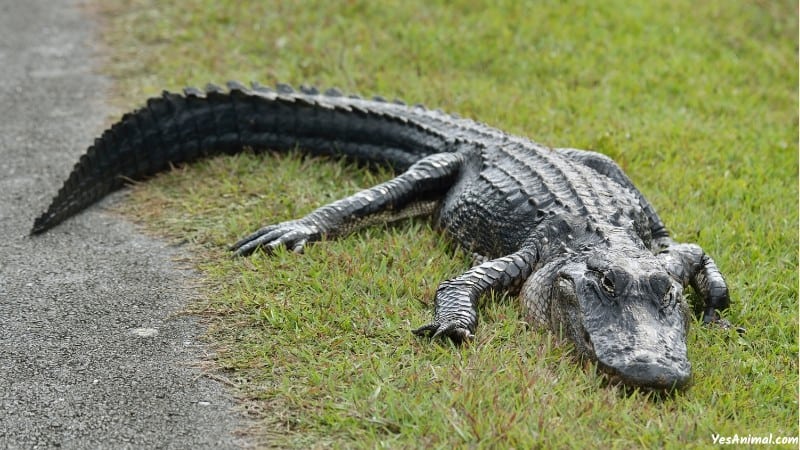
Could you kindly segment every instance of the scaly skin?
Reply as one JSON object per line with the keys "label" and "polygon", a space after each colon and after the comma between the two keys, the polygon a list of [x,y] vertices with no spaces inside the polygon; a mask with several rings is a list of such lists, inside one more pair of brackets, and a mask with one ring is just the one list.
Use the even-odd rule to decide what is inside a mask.
{"label": "scaly skin", "polygon": [[714,262],[697,245],[674,243],[654,209],[612,160],[596,153],[572,149],[551,149],[476,122],[415,106],[343,96],[336,90],[321,93],[309,87],[296,92],[285,84],[273,89],[229,83],[227,91],[211,85],[204,91],[188,88],[183,95],[166,93],[124,117],[101,136],[82,157],[46,212],[36,219],[32,234],[42,233],[124,184],[125,179],[141,179],[171,166],[218,153],[235,153],[245,148],[286,151],[298,148],[310,154],[343,157],[375,165],[385,164],[402,173],[396,178],[316,210],[302,218],[264,227],[231,246],[237,256],[284,246],[297,252],[316,240],[344,235],[368,224],[427,214],[456,242],[477,254],[481,262],[456,278],[442,282],[436,292],[433,322],[413,331],[460,342],[472,338],[477,327],[477,301],[490,291],[519,292],[525,318],[568,337],[580,355],[597,363],[611,378],[633,386],[666,390],[687,386],[692,372],[685,345],[689,315],[682,290],[691,285],[704,301],[704,323],[721,322],[717,311],[729,306],[728,288]]}

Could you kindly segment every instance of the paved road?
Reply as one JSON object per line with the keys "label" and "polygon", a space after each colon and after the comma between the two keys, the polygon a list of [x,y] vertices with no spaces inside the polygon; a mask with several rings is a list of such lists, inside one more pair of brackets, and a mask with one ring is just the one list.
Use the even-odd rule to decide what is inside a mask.
{"label": "paved road", "polygon": [[96,207],[43,236],[31,239],[26,235],[36,214],[44,209],[77,158],[100,131],[109,112],[104,103],[110,82],[94,73],[91,45],[95,25],[80,10],[77,0],[0,0],[0,448],[124,448],[227,448],[246,444],[234,436],[238,418],[229,394],[194,368],[203,351],[197,337],[202,333],[195,320],[177,314],[192,294],[185,285],[190,274],[180,272],[170,262],[175,250],[137,233],[130,225]]}

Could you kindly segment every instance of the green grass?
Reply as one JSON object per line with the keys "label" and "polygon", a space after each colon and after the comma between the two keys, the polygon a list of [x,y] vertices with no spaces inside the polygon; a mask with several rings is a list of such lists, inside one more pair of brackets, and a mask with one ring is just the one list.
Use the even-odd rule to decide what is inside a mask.
{"label": "green grass", "polygon": [[733,291],[733,305],[726,317],[749,330],[745,336],[694,326],[688,339],[695,383],[689,390],[661,400],[607,386],[591,365],[575,363],[571,348],[548,333],[526,328],[514,298],[499,298],[482,308],[477,342],[461,349],[413,338],[408,329],[428,321],[436,283],[466,269],[470,259],[420,220],[372,228],[338,241],[319,243],[300,256],[282,250],[272,257],[228,258],[225,245],[262,224],[295,218],[323,204],[388,178],[340,163],[289,156],[239,156],[202,162],[137,186],[123,209],[155,231],[190,243],[204,280],[206,298],[193,308],[209,318],[217,365],[259,422],[252,432],[262,444],[289,447],[474,447],[561,448],[710,447],[713,433],[796,435],[798,419],[798,111],[797,10],[794,2],[601,1],[543,2],[320,1],[308,2],[213,1],[95,0],[106,22],[107,72],[115,78],[120,109],[131,109],[161,90],[235,79],[340,87],[349,92],[394,96],[465,115],[550,145],[595,149],[614,157],[652,201],[677,239],[699,243],[718,261]]}

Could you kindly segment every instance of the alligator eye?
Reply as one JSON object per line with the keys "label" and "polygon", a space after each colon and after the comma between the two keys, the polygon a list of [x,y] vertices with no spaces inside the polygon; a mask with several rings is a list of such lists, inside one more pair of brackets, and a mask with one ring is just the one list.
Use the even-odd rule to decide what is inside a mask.
{"label": "alligator eye", "polygon": [[588,273],[593,277],[594,277],[595,281],[601,288],[605,293],[611,296],[615,296],[615,285],[613,279],[606,274],[609,273],[601,270],[590,269]]}
{"label": "alligator eye", "polygon": [[615,289],[613,281],[607,276],[603,273],[601,280],[601,287],[609,294],[614,294]]}
{"label": "alligator eye", "polygon": [[662,300],[662,308],[669,308],[677,303],[677,297],[674,286],[670,286],[666,294]]}

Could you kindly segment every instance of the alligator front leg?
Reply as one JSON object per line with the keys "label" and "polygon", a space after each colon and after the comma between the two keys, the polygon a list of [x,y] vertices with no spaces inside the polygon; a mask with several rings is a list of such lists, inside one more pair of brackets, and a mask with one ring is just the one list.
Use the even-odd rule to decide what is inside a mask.
{"label": "alligator front leg", "polygon": [[472,268],[458,277],[441,283],[436,291],[434,310],[434,318],[432,322],[413,331],[417,335],[430,335],[434,338],[441,336],[447,336],[456,343],[460,343],[473,337],[477,323],[476,305],[481,296],[492,291],[507,291],[514,293],[530,275],[533,267],[538,259],[538,252],[534,249],[524,249],[510,255],[486,262]]}
{"label": "alligator front leg", "polygon": [[[719,311],[729,308],[730,300],[727,284],[715,263],[697,244],[676,243],[670,239],[663,239],[661,243],[664,248],[658,255],[662,260],[667,271],[676,279],[680,281],[684,286],[691,285],[704,302],[703,319],[704,324],[717,324],[725,328],[732,328],[731,323],[720,317]],[[743,332],[745,330],[737,327],[737,331]]]}
{"label": "alligator front leg", "polygon": [[434,211],[442,197],[455,181],[466,158],[465,154],[457,153],[439,153],[424,158],[413,165],[405,172],[394,179],[317,209],[304,217],[264,227],[235,243],[231,248],[237,256],[248,255],[260,247],[270,252],[279,246],[284,246],[296,252],[301,252],[308,243],[319,240],[324,236],[328,238],[343,236],[367,225],[409,217],[430,214]]}

